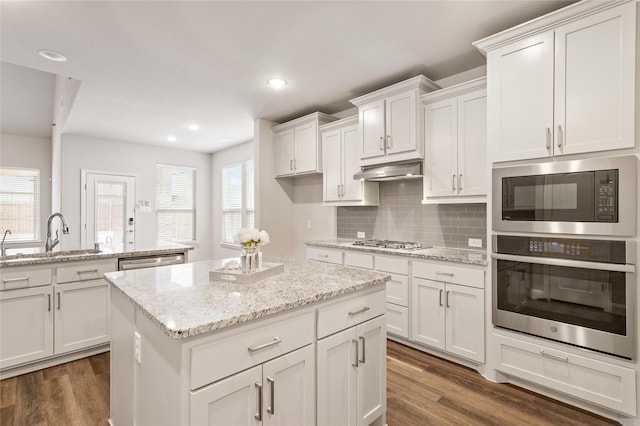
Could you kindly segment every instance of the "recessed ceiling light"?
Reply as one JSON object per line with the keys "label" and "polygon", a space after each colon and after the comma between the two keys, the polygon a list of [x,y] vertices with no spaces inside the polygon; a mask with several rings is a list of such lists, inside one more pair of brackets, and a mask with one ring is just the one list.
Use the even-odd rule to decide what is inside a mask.
{"label": "recessed ceiling light", "polygon": [[283,79],[279,78],[272,78],[268,80],[267,79],[267,83],[271,88],[276,89],[280,89],[286,86],[287,85],[287,81]]}
{"label": "recessed ceiling light", "polygon": [[177,138],[173,135],[169,135],[168,137],[167,135],[167,141],[170,142],[176,142]]}
{"label": "recessed ceiling light", "polygon": [[48,60],[56,62],[63,62],[67,61],[67,57],[61,53],[50,50],[39,50],[39,55]]}
{"label": "recessed ceiling light", "polygon": [[188,125],[188,129],[192,131],[196,131],[199,130],[199,126],[197,124],[193,123],[192,123]]}

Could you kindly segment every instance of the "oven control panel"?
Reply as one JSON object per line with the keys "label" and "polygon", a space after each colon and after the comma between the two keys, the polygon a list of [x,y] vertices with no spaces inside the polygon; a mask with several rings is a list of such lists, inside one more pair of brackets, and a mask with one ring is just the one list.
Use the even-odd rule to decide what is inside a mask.
{"label": "oven control panel", "polygon": [[586,261],[624,264],[626,260],[626,246],[624,241],[558,238],[515,236],[497,235],[495,251],[499,253],[526,256],[573,259]]}

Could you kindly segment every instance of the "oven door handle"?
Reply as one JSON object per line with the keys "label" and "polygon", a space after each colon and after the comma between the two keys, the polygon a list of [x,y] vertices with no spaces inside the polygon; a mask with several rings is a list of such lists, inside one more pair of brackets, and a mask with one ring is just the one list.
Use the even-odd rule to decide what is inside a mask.
{"label": "oven door handle", "polygon": [[617,264],[596,262],[580,261],[568,259],[546,258],[542,258],[526,256],[501,254],[499,253],[492,253],[491,257],[494,259],[518,262],[566,267],[570,267],[587,269],[622,272],[635,272],[635,265],[631,264]]}

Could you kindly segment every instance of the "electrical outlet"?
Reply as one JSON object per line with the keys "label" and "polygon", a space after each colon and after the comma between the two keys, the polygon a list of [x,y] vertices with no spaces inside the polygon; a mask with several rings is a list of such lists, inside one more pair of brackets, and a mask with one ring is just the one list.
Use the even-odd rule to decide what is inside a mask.
{"label": "electrical outlet", "polygon": [[469,238],[468,241],[468,246],[471,247],[481,248],[482,246],[482,239]]}
{"label": "electrical outlet", "polygon": [[141,365],[141,337],[139,333],[138,332],[134,332],[134,357],[137,363]]}
{"label": "electrical outlet", "polygon": [[312,224],[311,220],[307,220],[307,229],[312,229]]}
{"label": "electrical outlet", "polygon": [[361,238],[364,239],[365,237],[365,232],[359,231],[357,233],[357,238]]}

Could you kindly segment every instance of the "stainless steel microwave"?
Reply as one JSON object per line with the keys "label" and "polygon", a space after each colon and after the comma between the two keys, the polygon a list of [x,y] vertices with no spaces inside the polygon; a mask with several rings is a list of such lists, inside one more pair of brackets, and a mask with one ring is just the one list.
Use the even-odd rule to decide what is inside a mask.
{"label": "stainless steel microwave", "polygon": [[495,168],[492,175],[493,203],[493,230],[498,231],[558,233],[582,235],[631,236],[636,235],[636,209],[637,204],[636,181],[636,166],[638,159],[634,155],[597,159],[590,159]]}

